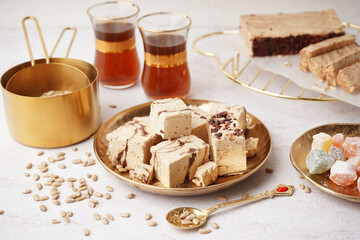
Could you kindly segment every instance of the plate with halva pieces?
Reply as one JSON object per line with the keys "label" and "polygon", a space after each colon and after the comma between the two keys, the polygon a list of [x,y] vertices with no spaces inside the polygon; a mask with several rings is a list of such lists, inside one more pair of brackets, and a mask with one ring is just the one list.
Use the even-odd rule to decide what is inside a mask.
{"label": "plate with halva pieces", "polygon": [[227,104],[204,100],[171,98],[147,103],[135,106],[118,113],[101,126],[94,139],[94,151],[99,161],[106,170],[127,184],[148,192],[165,195],[182,196],[200,195],[215,192],[229,187],[247,178],[261,168],[269,157],[272,147],[271,135],[266,127],[258,118],[247,112],[244,106]]}

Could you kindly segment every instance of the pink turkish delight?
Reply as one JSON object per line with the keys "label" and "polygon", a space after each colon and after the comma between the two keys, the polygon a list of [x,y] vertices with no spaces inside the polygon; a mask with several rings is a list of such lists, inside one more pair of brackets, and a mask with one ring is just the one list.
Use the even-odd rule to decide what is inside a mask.
{"label": "pink turkish delight", "polygon": [[338,133],[336,134],[332,137],[333,141],[333,143],[332,144],[338,148],[341,149],[343,149],[344,137],[345,136],[341,133]]}
{"label": "pink turkish delight", "polygon": [[346,137],[344,142],[343,144],[345,157],[348,159],[356,156],[360,156],[360,137]]}
{"label": "pink turkish delight", "polygon": [[342,186],[348,186],[354,183],[357,179],[356,168],[355,166],[347,162],[343,161],[336,161],[333,165],[330,170],[330,179],[336,184]]}

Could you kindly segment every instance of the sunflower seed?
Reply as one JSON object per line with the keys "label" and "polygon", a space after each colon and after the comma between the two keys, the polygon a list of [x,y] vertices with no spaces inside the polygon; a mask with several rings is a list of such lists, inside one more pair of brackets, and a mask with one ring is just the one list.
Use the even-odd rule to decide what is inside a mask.
{"label": "sunflower seed", "polygon": [[54,163],[55,162],[53,157],[48,157],[48,161],[51,163]]}
{"label": "sunflower seed", "polygon": [[288,61],[285,61],[284,64],[286,67],[291,67],[292,65],[293,64]]}
{"label": "sunflower seed", "polygon": [[96,205],[94,201],[89,201],[88,204],[90,207],[95,208]]}
{"label": "sunflower seed", "polygon": [[101,216],[99,214],[95,213],[94,212],[93,217],[95,220],[101,220]]}
{"label": "sunflower seed", "polygon": [[81,201],[87,198],[86,196],[80,196],[82,197],[78,197],[75,199],[78,203],[78,201]]}
{"label": "sunflower seed", "polygon": [[212,221],[211,226],[213,229],[219,229],[219,225],[217,223],[213,222]]}
{"label": "sunflower seed", "polygon": [[86,160],[82,162],[82,166],[85,167],[88,165],[88,160],[87,162]]}
{"label": "sunflower seed", "polygon": [[79,190],[79,191],[83,191],[87,190],[87,186],[82,186],[84,187],[80,187]]}
{"label": "sunflower seed", "polygon": [[56,195],[52,196],[52,200],[57,200],[60,196],[60,194],[54,194]]}
{"label": "sunflower seed", "polygon": [[180,216],[179,215],[180,219],[184,219],[191,214],[190,213],[190,212],[186,210],[187,211],[184,211]]}
{"label": "sunflower seed", "polygon": [[39,207],[41,211],[45,212],[46,210],[47,212],[47,207],[44,205],[40,205],[40,207]]}
{"label": "sunflower seed", "polygon": [[46,178],[50,178],[54,176],[54,174],[50,173],[46,173],[48,174],[44,174],[43,177]]}
{"label": "sunflower seed", "polygon": [[64,178],[60,177],[61,178],[58,178],[54,181],[58,183],[63,183],[65,181]]}
{"label": "sunflower seed", "polygon": [[47,167],[49,165],[47,163],[43,161],[42,163],[41,161],[41,166]]}
{"label": "sunflower seed", "polygon": [[39,199],[39,201],[45,201],[49,199],[49,196],[45,195],[43,197],[42,195]]}
{"label": "sunflower seed", "polygon": [[90,158],[91,154],[90,152],[86,152],[85,154],[88,158],[89,156]]}
{"label": "sunflower seed", "polygon": [[44,167],[39,169],[41,173],[44,173],[48,171],[48,168]]}
{"label": "sunflower seed", "polygon": [[66,223],[70,223],[70,219],[66,216],[63,216],[65,217],[62,217],[63,221]]}
{"label": "sunflower seed", "polygon": [[108,104],[109,108],[117,108],[117,105],[113,104],[109,104],[109,106]]}
{"label": "sunflower seed", "polygon": [[200,228],[199,231],[200,234],[207,234],[211,232],[211,229]]}
{"label": "sunflower seed", "polygon": [[129,193],[131,194],[127,194],[125,197],[125,198],[130,199],[136,198],[134,197],[137,196],[133,193]]}
{"label": "sunflower seed", "polygon": [[87,178],[90,178],[94,175],[88,173],[86,174]]}
{"label": "sunflower seed", "polygon": [[64,152],[59,152],[55,155],[58,157],[65,156],[67,154]]}
{"label": "sunflower seed", "polygon": [[53,204],[58,206],[62,204],[61,203],[59,200],[52,200]]}
{"label": "sunflower seed", "polygon": [[29,177],[31,175],[28,173],[24,173],[25,178],[26,177]]}
{"label": "sunflower seed", "polygon": [[114,221],[114,217],[110,214],[108,214],[110,213],[106,214],[106,216],[109,220]]}
{"label": "sunflower seed", "polygon": [[88,191],[88,193],[90,196],[93,195],[94,191],[92,187],[89,187],[87,191]]}
{"label": "sunflower seed", "polygon": [[55,163],[57,161],[61,161],[65,160],[65,157],[64,156],[61,156],[54,158]]}
{"label": "sunflower seed", "polygon": [[299,184],[299,186],[303,191],[305,189],[305,185],[303,184]]}
{"label": "sunflower seed", "polygon": [[40,190],[44,187],[43,186],[41,183],[37,183],[36,186],[37,189]]}
{"label": "sunflower seed", "polygon": [[66,200],[66,203],[71,203],[75,202],[75,199],[73,198],[68,197]]}
{"label": "sunflower seed", "polygon": [[98,176],[95,174],[94,176],[93,174],[92,181],[96,182],[98,180]]}
{"label": "sunflower seed", "polygon": [[75,178],[67,178],[66,181],[71,182],[76,182],[78,180]]}
{"label": "sunflower seed", "polygon": [[66,213],[68,217],[72,217],[73,216],[73,212],[71,211],[67,211]]}
{"label": "sunflower seed", "polygon": [[109,224],[109,220],[105,217],[102,217],[101,220],[102,223],[106,225]]}
{"label": "sunflower seed", "polygon": [[200,221],[198,218],[194,218],[192,221],[193,224],[198,225]]}
{"label": "sunflower seed", "polygon": [[53,183],[52,186],[55,187],[60,187],[61,185],[61,183]]}
{"label": "sunflower seed", "polygon": [[40,201],[40,196],[38,194],[34,194],[33,197],[34,200],[36,201]]}
{"label": "sunflower seed", "polygon": [[83,193],[83,196],[86,198],[90,198],[90,195],[87,193]]}
{"label": "sunflower seed", "polygon": [[37,156],[40,156],[44,154],[44,151],[39,151],[37,154]]}
{"label": "sunflower seed", "polygon": [[76,151],[79,149],[77,147],[72,147],[74,148],[71,150]]}
{"label": "sunflower seed", "polygon": [[104,198],[108,200],[111,199],[111,194],[109,193],[105,193],[104,196]]}
{"label": "sunflower seed", "polygon": [[185,220],[189,220],[192,221],[195,217],[196,219],[196,215],[192,213],[193,214],[191,214],[185,218]]}
{"label": "sunflower seed", "polygon": [[75,159],[71,161],[73,162],[71,163],[76,164],[81,164],[82,163],[82,159]]}
{"label": "sunflower seed", "polygon": [[152,217],[153,216],[149,213],[145,214],[145,217],[144,217],[146,221],[151,219]]}
{"label": "sunflower seed", "polygon": [[86,183],[86,180],[83,178],[79,178],[79,183],[82,184]]}
{"label": "sunflower seed", "polygon": [[85,228],[84,229],[84,236],[89,236],[90,234],[90,233],[89,229]]}
{"label": "sunflower seed", "polygon": [[54,224],[57,224],[62,223],[60,221],[56,219],[52,219],[52,221],[50,221]]}
{"label": "sunflower seed", "polygon": [[150,221],[146,222],[148,226],[153,226],[151,227],[157,226],[157,222],[155,221]]}
{"label": "sunflower seed", "polygon": [[95,160],[91,158],[89,158],[88,161],[87,167],[92,166],[96,164]]}
{"label": "sunflower seed", "polygon": [[300,179],[304,179],[304,176],[300,175],[299,178]]}
{"label": "sunflower seed", "polygon": [[106,188],[109,192],[113,192],[114,191],[112,187],[110,186],[106,186]]}
{"label": "sunflower seed", "polygon": [[29,188],[25,189],[22,193],[24,194],[28,194],[32,192],[33,191]]}
{"label": "sunflower seed", "polygon": [[247,198],[249,197],[248,193],[244,192],[241,197],[242,199]]}
{"label": "sunflower seed", "polygon": [[38,174],[34,174],[33,177],[34,180],[37,181],[41,178],[40,177]]}
{"label": "sunflower seed", "polygon": [[26,169],[31,169],[33,165],[32,164],[31,162],[26,165]]}
{"label": "sunflower seed", "polygon": [[130,213],[126,212],[122,213],[120,213],[120,216],[124,218],[129,218],[130,217]]}
{"label": "sunflower seed", "polygon": [[306,185],[304,189],[305,193],[311,193],[311,189],[307,186]]}
{"label": "sunflower seed", "polygon": [[271,168],[265,168],[265,171],[268,173],[273,173],[275,171]]}
{"label": "sunflower seed", "polygon": [[4,210],[0,210],[0,215],[4,214],[5,211]]}
{"label": "sunflower seed", "polygon": [[187,219],[185,219],[181,221],[181,224],[186,225],[188,225],[192,223],[192,221]]}
{"label": "sunflower seed", "polygon": [[227,197],[220,195],[216,197],[218,198],[218,200],[225,202],[228,200]]}
{"label": "sunflower seed", "polygon": [[61,169],[65,169],[66,167],[67,166],[61,163],[57,163],[57,166]]}
{"label": "sunflower seed", "polygon": [[96,199],[92,199],[92,200],[95,204],[99,204],[99,203]]}
{"label": "sunflower seed", "polygon": [[65,211],[61,211],[60,214],[61,217],[65,217],[67,215]]}

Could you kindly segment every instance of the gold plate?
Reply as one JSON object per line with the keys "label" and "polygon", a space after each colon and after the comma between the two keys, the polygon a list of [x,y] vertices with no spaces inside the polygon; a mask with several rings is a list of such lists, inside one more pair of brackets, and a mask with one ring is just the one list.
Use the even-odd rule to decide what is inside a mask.
{"label": "gold plate", "polygon": [[329,179],[329,171],[323,174],[310,174],[306,166],[306,159],[311,149],[312,141],[312,136],[321,132],[327,133],[332,136],[337,133],[341,133],[349,137],[360,136],[360,124],[347,124],[331,124],[319,126],[309,130],[300,136],[292,145],[290,151],[290,158],[293,165],[305,178],[321,190],[332,195],[354,202],[360,202],[360,193],[357,188],[356,182],[348,187],[343,187],[337,185]]}
{"label": "gold plate", "polygon": [[[218,191],[229,187],[245,179],[260,169],[269,157],[272,147],[271,135],[266,127],[261,121],[248,112],[247,116],[248,128],[246,133],[246,137],[255,137],[259,138],[258,149],[257,154],[253,157],[247,159],[248,170],[242,174],[231,176],[220,177],[211,185],[204,187],[199,187],[191,182],[184,183],[179,188],[166,188],[158,181],[154,179],[150,184],[145,184],[131,180],[128,173],[121,173],[113,166],[107,156],[108,144],[106,137],[106,135],[114,130],[124,123],[131,120],[136,116],[145,116],[150,114],[150,103],[141,104],[125,110],[117,114],[106,122],[98,131],[94,139],[94,151],[99,161],[105,169],[118,178],[128,184],[132,186],[148,192],[164,195],[183,196],[201,195]],[[189,106],[198,107],[205,110],[209,108],[214,102],[205,100],[185,99],[184,102]]]}

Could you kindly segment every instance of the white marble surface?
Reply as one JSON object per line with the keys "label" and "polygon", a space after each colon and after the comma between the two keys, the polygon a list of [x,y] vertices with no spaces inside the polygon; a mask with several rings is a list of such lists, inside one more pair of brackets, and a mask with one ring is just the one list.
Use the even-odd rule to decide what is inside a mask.
{"label": "white marble surface", "polygon": [[[293,141],[301,134],[309,129],[322,124],[342,122],[359,123],[360,109],[344,103],[321,103],[284,100],[263,95],[247,90],[237,85],[222,75],[214,60],[192,51],[190,44],[196,37],[209,32],[236,28],[238,16],[242,13],[259,12],[293,12],[303,10],[335,8],[342,20],[359,24],[360,9],[355,7],[358,1],[265,1],[211,1],[135,1],[145,9],[142,13],[159,10],[178,10],[188,13],[195,20],[189,36],[188,57],[192,79],[192,85],[189,98],[205,99],[245,105],[250,112],[262,120],[271,132],[273,140],[273,150],[265,166],[246,180],[231,188],[214,194],[192,197],[172,197],[150,194],[131,187],[121,182],[102,168],[100,164],[87,168],[71,164],[70,160],[78,157],[85,159],[85,152],[93,152],[91,139],[75,145],[80,150],[76,153],[71,150],[73,146],[59,149],[47,149],[42,157],[35,156],[39,149],[27,147],[14,141],[7,130],[2,97],[0,101],[0,210],[6,210],[0,217],[0,239],[85,239],[82,232],[84,227],[90,228],[91,234],[89,239],[281,239],[358,239],[360,235],[359,224],[360,209],[359,204],[346,201],[329,195],[319,190],[304,180],[299,179],[299,174],[292,166],[289,159],[289,149]],[[28,60],[27,51],[19,20],[26,15],[32,14],[38,16],[49,51],[54,43],[61,27],[67,24],[78,26],[79,32],[70,57],[92,62],[94,54],[93,34],[85,12],[86,7],[96,1],[27,1],[0,1],[2,12],[0,18],[0,74],[15,65]],[[65,177],[86,177],[86,173],[95,173],[100,177],[97,182],[88,181],[97,191],[105,193],[105,186],[109,185],[114,188],[111,200],[99,199],[100,204],[94,209],[89,208],[85,202],[74,204],[67,204],[63,201],[69,190],[65,183],[60,189],[62,205],[57,207],[49,201],[43,202],[48,208],[48,212],[40,212],[39,207],[40,203],[32,201],[32,196],[20,194],[26,188],[30,188],[42,195],[48,194],[48,189],[36,190],[34,179],[24,177],[24,172],[37,173],[36,165],[58,151],[64,151],[68,154],[65,163],[68,169],[62,170],[53,165],[49,167],[50,171]],[[200,208],[206,208],[219,202],[217,195],[224,195],[233,200],[241,197],[242,193],[246,192],[252,195],[271,189],[279,183],[293,184],[297,189],[291,198],[277,198],[217,212],[211,218],[206,227],[210,228],[210,222],[217,222],[221,228],[207,235],[201,235],[196,231],[182,231],[174,229],[166,223],[165,215],[168,210],[182,206],[192,206]],[[139,83],[135,87],[120,91],[109,90],[101,87],[100,94],[102,121],[104,122],[119,111],[148,101]],[[60,210],[72,210],[74,214],[70,224],[50,224],[51,219],[60,217]],[[106,226],[92,218],[94,212],[101,214],[111,213],[117,219]],[[41,51],[33,28],[30,32],[36,57],[41,58]],[[145,213],[151,213],[159,225],[151,228],[145,224],[144,217]],[[312,193],[306,194],[298,187],[301,182],[312,187]],[[138,35],[137,44],[139,54],[142,60],[142,44]],[[130,212],[132,216],[128,219],[119,217],[120,212]],[[136,194],[136,198],[131,200],[125,199],[125,195],[132,192]],[[25,164],[31,162],[36,166],[26,171]],[[274,174],[265,173],[265,167],[274,168]],[[109,108],[107,104],[117,104],[117,109]],[[58,56],[64,55],[64,50],[58,52]],[[46,181],[42,177],[39,182]]]}

